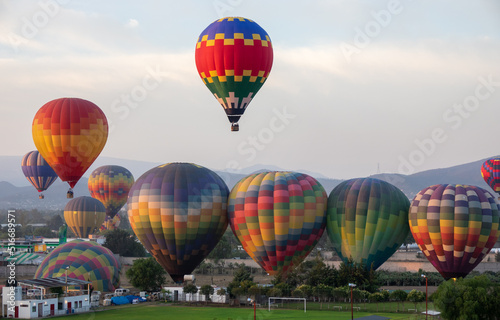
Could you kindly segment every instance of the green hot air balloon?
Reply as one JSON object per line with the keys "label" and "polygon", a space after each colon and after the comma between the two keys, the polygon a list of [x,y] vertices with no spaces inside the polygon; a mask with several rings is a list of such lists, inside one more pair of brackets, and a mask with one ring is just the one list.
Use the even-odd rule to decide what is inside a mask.
{"label": "green hot air balloon", "polygon": [[333,189],[329,196],[327,211],[327,231],[337,253],[345,262],[351,257],[356,262],[364,264],[368,271],[371,267],[374,271],[383,264],[398,249],[409,234],[408,212],[410,205],[408,198],[398,188],[387,182],[372,178],[359,178],[343,182]]}

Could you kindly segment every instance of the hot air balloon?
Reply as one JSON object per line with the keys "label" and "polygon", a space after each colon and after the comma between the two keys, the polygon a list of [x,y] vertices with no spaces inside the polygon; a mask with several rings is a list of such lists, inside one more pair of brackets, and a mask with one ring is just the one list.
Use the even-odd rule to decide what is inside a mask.
{"label": "hot air balloon", "polygon": [[106,117],[100,108],[90,101],[77,98],[60,98],[49,102],[42,106],[35,115],[32,126],[32,133],[35,146],[46,161],[54,170],[62,181],[68,182],[70,189],[68,193],[68,198],[72,198],[72,189],[101,152],[107,140],[108,132],[108,125]]}
{"label": "hot air balloon", "polygon": [[127,201],[128,193],[131,187],[134,182],[134,178],[130,171],[123,167],[115,165],[100,166],[92,172],[88,181],[88,188],[91,196],[103,203],[106,209],[106,215],[112,219]]}
{"label": "hot air balloon", "polygon": [[500,194],[500,159],[497,158],[493,159],[489,159],[484,162],[481,168],[481,173],[483,178],[488,185],[498,194]]}
{"label": "hot air balloon", "polygon": [[72,231],[76,235],[80,238],[88,238],[88,236],[102,225],[105,219],[106,214],[104,205],[100,201],[88,196],[82,196],[71,200],[67,203],[64,209],[64,218],[68,226]]}
{"label": "hot air balloon", "polygon": [[73,241],[60,245],[53,250],[43,261],[36,270],[34,278],[39,279],[55,277],[66,277],[66,267],[68,278],[76,278],[82,280],[91,281],[94,290],[106,292],[112,292],[119,287],[120,273],[121,265],[110,250],[92,241],[74,240]]}
{"label": "hot air balloon", "polygon": [[38,151],[31,151],[24,156],[22,160],[22,170],[24,174],[28,180],[40,193],[39,198],[42,199],[44,198],[42,191],[48,189],[57,178],[57,175],[54,171],[39,153]]}
{"label": "hot air balloon", "polygon": [[230,194],[228,212],[230,225],[234,234],[248,254],[266,271],[271,275],[281,274],[284,278],[292,266],[300,264],[318,242],[324,231],[326,222],[326,213],[327,195],[320,183],[313,178],[305,174],[294,172],[263,172],[250,175],[242,179],[235,185]]}
{"label": "hot air balloon", "polygon": [[414,238],[420,248],[430,262],[446,280],[453,278],[464,277],[474,269],[494,245],[500,235],[499,222],[499,206],[494,197],[487,191],[476,186],[460,185],[438,184],[426,188],[420,191],[412,201],[409,213],[409,225]]}
{"label": "hot air balloon", "polygon": [[367,270],[375,270],[383,264],[398,249],[409,234],[408,219],[409,200],[399,189],[387,182],[372,178],[359,178],[345,181],[341,183],[333,189],[328,198],[327,223],[327,232],[337,254],[346,262],[351,258],[355,262],[363,264]]}
{"label": "hot air balloon", "polygon": [[196,44],[195,59],[198,72],[204,83],[224,109],[231,124],[231,131],[239,131],[238,121],[245,111],[249,104],[267,79],[271,70],[273,61],[273,52],[271,40],[265,30],[252,20],[239,17],[227,17],[215,21],[206,28],[200,35]]}
{"label": "hot air balloon", "polygon": [[204,167],[188,163],[169,163],[154,168],[146,172],[135,182],[130,191],[127,204],[129,221],[137,237],[145,247],[156,259],[177,283],[182,282],[184,275],[191,273],[211,251],[216,245],[227,228],[227,199],[229,191],[223,180],[214,172]]}
{"label": "hot air balloon", "polygon": [[100,225],[100,229],[101,231],[110,230],[114,230],[118,228],[121,222],[121,218],[119,214],[116,214],[113,218],[106,216],[105,220],[101,226]]}

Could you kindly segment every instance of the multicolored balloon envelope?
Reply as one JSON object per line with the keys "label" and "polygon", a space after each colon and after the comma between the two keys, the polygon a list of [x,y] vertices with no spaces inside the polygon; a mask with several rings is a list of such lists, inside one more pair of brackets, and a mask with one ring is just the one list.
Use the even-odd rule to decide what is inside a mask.
{"label": "multicolored balloon envelope", "polygon": [[34,118],[32,126],[32,134],[36,148],[61,179],[69,184],[72,189],[101,152],[107,140],[108,132],[108,125],[106,117],[100,108],[92,102],[77,98],[60,98],[47,103],[39,109]]}
{"label": "multicolored balloon envelope", "polygon": [[410,229],[418,245],[427,258],[442,276],[446,279],[464,277],[474,269],[491,249],[500,235],[499,222],[499,206],[495,198],[487,191],[476,186],[439,184],[428,187],[420,191],[412,201],[409,216]]}
{"label": "multicolored balloon envelope", "polygon": [[43,261],[36,270],[34,278],[39,279],[54,277],[66,277],[66,267],[68,278],[74,278],[92,282],[93,289],[97,291],[112,292],[119,287],[121,265],[110,250],[92,241],[74,240],[73,241],[60,245],[53,250]]}
{"label": "multicolored balloon envelope", "polygon": [[121,219],[120,214],[116,214],[113,218],[106,216],[105,220],[101,226],[100,227],[100,231],[111,230],[109,231],[114,230],[118,228],[121,222]]}
{"label": "multicolored balloon envelope", "polygon": [[95,169],[91,174],[88,181],[88,187],[91,197],[95,198],[103,203],[106,209],[106,215],[112,219],[127,201],[129,190],[134,182],[134,178],[130,171],[123,167],[115,165],[106,165]]}
{"label": "multicolored balloon envelope", "polygon": [[133,230],[146,249],[151,253],[170,275],[175,282],[182,283],[184,275],[191,273],[212,250],[217,244],[227,228],[227,199],[229,191],[223,180],[214,172],[204,167],[188,163],[169,163],[154,168],[146,172],[135,182],[130,191],[127,204],[129,220]]}
{"label": "multicolored balloon envelope", "polygon": [[106,214],[104,205],[99,200],[86,196],[82,196],[71,200],[67,203],[64,209],[64,218],[68,226],[72,231],[76,235],[80,238],[88,238],[89,234],[100,228],[105,220]]}
{"label": "multicolored balloon envelope", "polygon": [[233,232],[248,254],[266,271],[272,276],[281,273],[284,277],[292,266],[300,264],[315,246],[324,232],[326,221],[325,215],[326,211],[327,195],[321,184],[313,178],[305,174],[293,172],[265,172],[257,174],[252,174],[240,180],[231,191],[229,198],[229,222]]}
{"label": "multicolored balloon envelope", "polygon": [[500,194],[500,159],[497,158],[493,159],[489,159],[484,162],[481,168],[481,172],[482,176],[485,181],[496,193]]}
{"label": "multicolored balloon envelope", "polygon": [[24,174],[30,183],[40,192],[45,190],[50,187],[55,180],[57,180],[57,175],[54,171],[44,159],[37,150],[26,153],[22,160],[22,170]]}
{"label": "multicolored balloon envelope", "polygon": [[231,124],[231,131],[239,131],[237,123],[254,97],[267,79],[271,70],[273,61],[273,50],[271,41],[265,30],[252,20],[239,17],[227,17],[218,20],[209,25],[200,35],[196,44],[195,59],[198,72],[204,83],[224,109]]}
{"label": "multicolored balloon envelope", "polygon": [[328,198],[327,231],[336,252],[345,261],[352,257],[353,261],[364,265],[367,270],[375,270],[383,264],[398,249],[409,234],[408,219],[409,200],[398,188],[387,182],[372,178],[359,178],[342,182],[332,190]]}

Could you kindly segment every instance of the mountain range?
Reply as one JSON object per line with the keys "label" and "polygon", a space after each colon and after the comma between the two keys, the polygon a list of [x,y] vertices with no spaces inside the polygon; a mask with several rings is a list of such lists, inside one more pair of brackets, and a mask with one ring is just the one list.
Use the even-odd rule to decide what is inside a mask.
{"label": "mountain range", "polygon": [[[9,156],[0,156],[0,209],[18,209],[63,210],[67,202],[66,195],[68,185],[58,179],[48,190],[44,191],[45,199],[38,199],[38,193],[35,188],[31,186],[24,176],[20,167],[21,157]],[[466,184],[479,186],[493,193],[489,187],[482,178],[480,171],[482,164],[486,159],[451,167],[424,171],[409,175],[390,173],[377,174],[371,176],[391,183],[403,191],[410,200],[423,188],[436,184]],[[89,192],[87,187],[88,177],[93,170],[102,165],[116,164],[125,167],[130,170],[136,179],[148,170],[161,164],[153,162],[130,160],[106,157],[99,157],[74,188],[75,197],[84,195],[89,196]],[[267,170],[282,171],[278,166],[254,165],[238,172],[216,171],[226,183],[230,189],[242,178],[249,174]],[[318,173],[296,170],[310,175],[318,180],[329,194],[334,187],[344,180],[340,179],[332,179]]]}

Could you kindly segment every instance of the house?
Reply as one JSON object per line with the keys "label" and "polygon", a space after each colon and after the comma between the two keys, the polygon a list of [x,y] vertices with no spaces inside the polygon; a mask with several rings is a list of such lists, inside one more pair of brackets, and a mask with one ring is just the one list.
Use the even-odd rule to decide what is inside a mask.
{"label": "house", "polygon": [[[2,288],[2,317],[25,319],[29,319],[73,313],[80,313],[89,311],[90,307],[90,302],[89,287],[91,282],[73,278],[65,277],[59,277],[55,278],[33,279],[19,280],[16,286],[6,286]],[[63,294],[53,293],[49,293],[47,289],[61,287],[63,290]],[[72,288],[79,288],[81,289],[70,289]]]}

